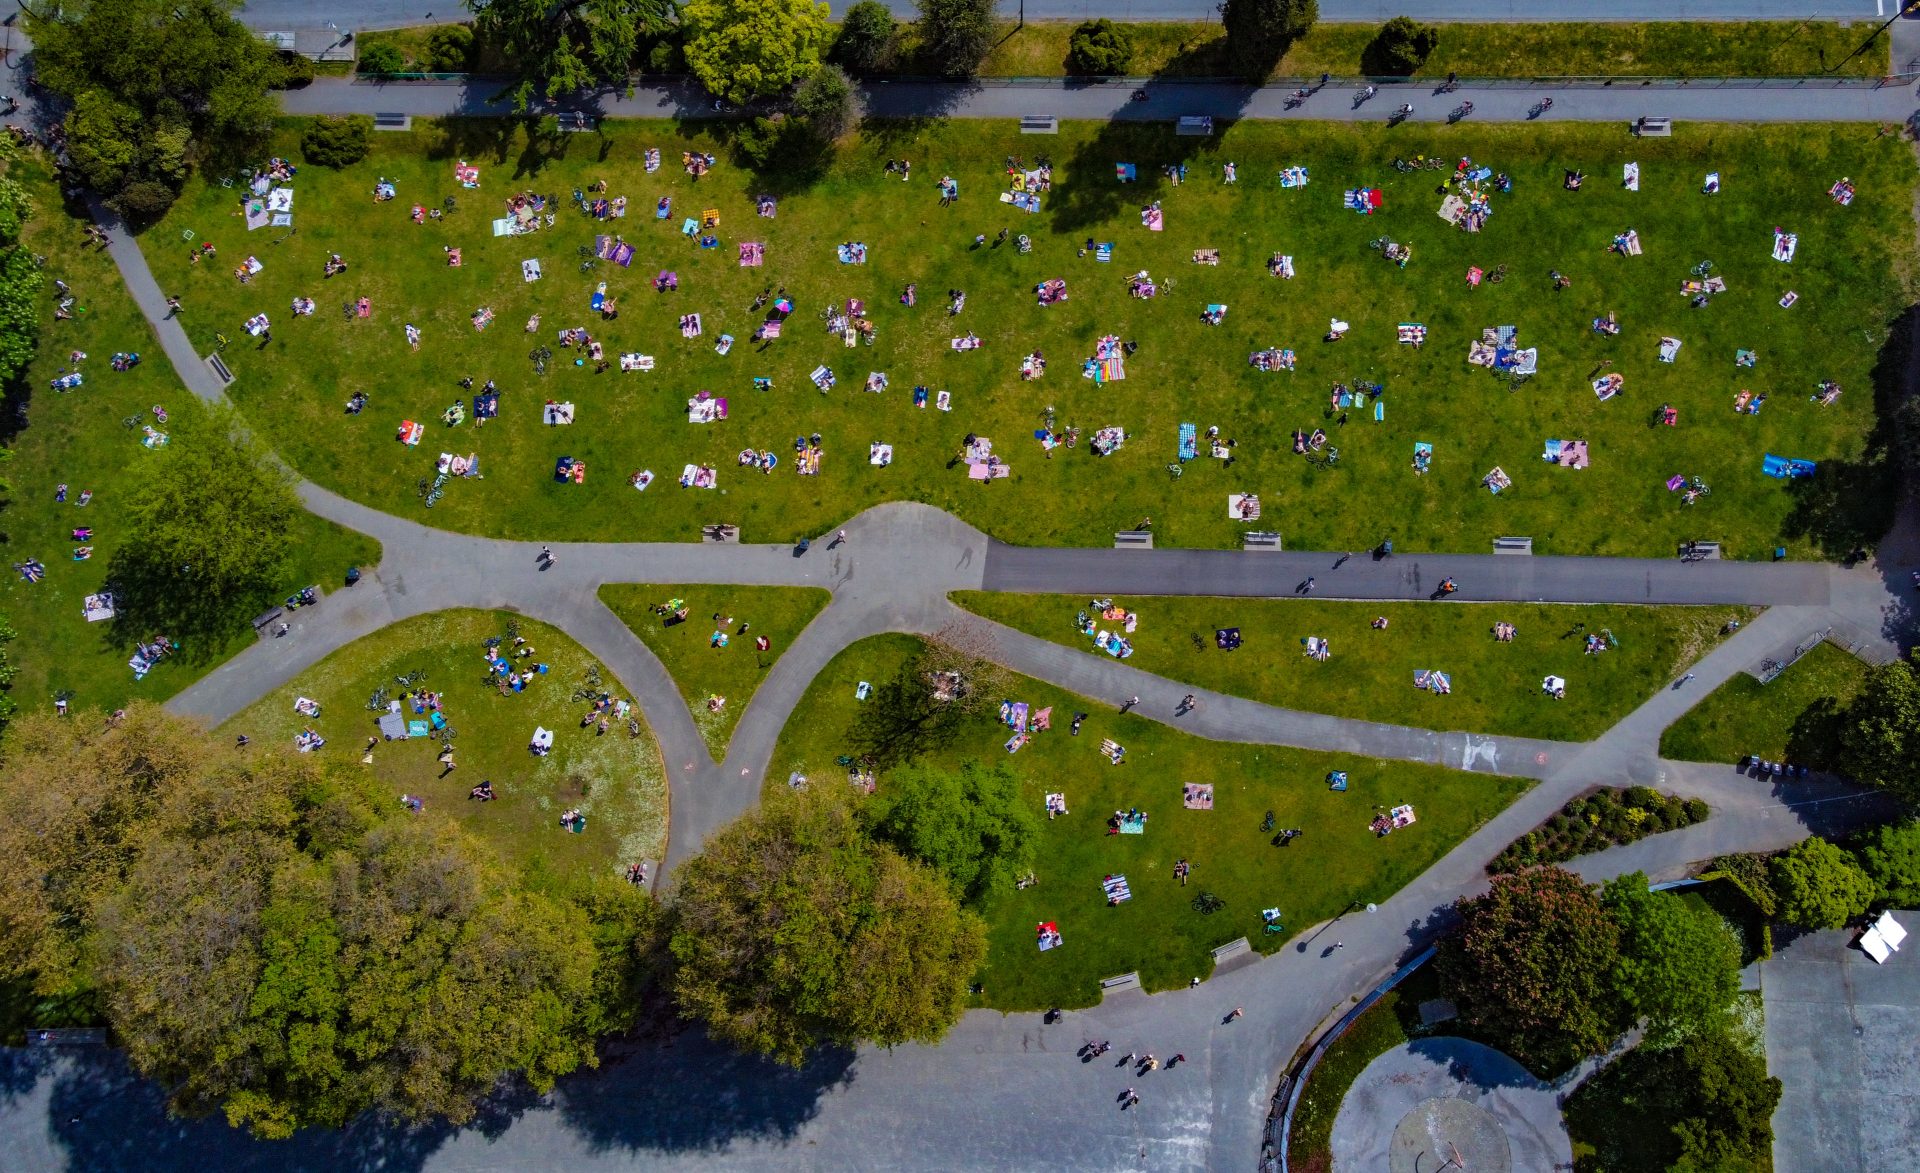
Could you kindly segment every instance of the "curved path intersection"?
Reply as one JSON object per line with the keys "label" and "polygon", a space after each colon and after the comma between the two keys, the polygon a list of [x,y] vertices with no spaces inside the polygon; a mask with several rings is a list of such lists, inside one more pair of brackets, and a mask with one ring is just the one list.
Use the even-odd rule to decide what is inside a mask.
{"label": "curved path intersection", "polygon": [[[468,1129],[405,1130],[375,1121],[270,1145],[251,1142],[216,1119],[184,1123],[165,1117],[158,1094],[109,1053],[0,1052],[0,1148],[8,1168],[381,1169],[950,1168],[1235,1169],[1259,1160],[1273,1085],[1294,1049],[1329,1013],[1434,937],[1454,900],[1484,887],[1483,862],[1591,784],[1637,782],[1709,801],[1714,815],[1701,824],[1577,861],[1590,880],[1640,869],[1659,876],[1726,851],[1771,849],[1880,814],[1879,798],[1826,782],[1767,788],[1721,769],[1660,761],[1658,734],[1720,682],[1817,631],[1832,629],[1878,656],[1896,654],[1908,613],[1901,591],[1913,547],[1900,532],[1881,546],[1881,563],[1850,568],[1822,565],[1419,555],[1333,564],[1332,554],[1028,549],[1004,546],[926,505],[888,504],[848,521],[846,545],[796,555],[791,547],[630,543],[558,545],[552,570],[535,567],[537,546],[436,531],[303,484],[300,492],[314,513],[380,539],[386,557],[355,586],[294,614],[288,638],[259,642],[178,696],[172,708],[218,722],[336,650],[401,618],[453,607],[510,608],[566,630],[632,689],[658,736],[672,789],[669,867],[755,803],[779,733],[813,677],[848,643],[881,632],[933,633],[958,621],[980,626],[1009,668],[1102,702],[1144,697],[1139,712],[1209,738],[1321,749],[1537,779],[1538,784],[1397,894],[1340,924],[1338,953],[1309,936],[1271,957],[1235,956],[1198,988],[1151,997],[1129,991],[1047,1027],[1035,1016],[971,1012],[939,1046],[822,1053],[798,1073],[724,1053],[692,1034],[669,1042],[616,1044],[600,1072],[567,1080],[549,1097],[498,1102]],[[1172,711],[1190,687],[968,616],[946,597],[961,589],[1133,594],[1284,595],[1307,574],[1320,576],[1322,597],[1422,600],[1443,575],[1459,580],[1462,600],[1758,604],[1769,610],[1592,743],[1575,744],[1430,731],[1296,712],[1213,693],[1184,718]],[[609,581],[825,586],[833,600],[776,663],[749,704],[723,763],[711,760],[679,693],[656,658],[596,597]],[[124,278],[186,386],[210,401],[225,397],[174,320],[132,236],[99,208]],[[1122,1113],[1112,1098],[1128,1077],[1076,1054],[1088,1038],[1188,1060],[1138,1081],[1142,1102]]]}

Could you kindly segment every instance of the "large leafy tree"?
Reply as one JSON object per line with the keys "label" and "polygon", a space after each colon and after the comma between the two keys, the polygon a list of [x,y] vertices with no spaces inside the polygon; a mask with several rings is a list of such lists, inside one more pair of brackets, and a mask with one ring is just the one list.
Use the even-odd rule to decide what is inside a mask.
{"label": "large leafy tree", "polygon": [[868,808],[875,836],[947,876],[962,899],[977,906],[995,889],[1011,889],[1016,876],[1029,865],[1039,834],[1039,820],[1030,802],[1023,801],[1018,780],[1003,766],[985,767],[969,764],[955,770],[911,766],[888,774],[886,792]]}
{"label": "large leafy tree", "polygon": [[240,792],[188,788],[158,813],[124,885],[100,902],[91,953],[112,1024],[137,1068],[170,1086],[176,1106],[187,1113],[222,1109],[230,1122],[270,1138],[310,1125],[337,1126],[372,1108],[410,1119],[464,1122],[501,1077],[516,1073],[544,1092],[557,1077],[593,1060],[590,1033],[596,954],[582,910],[572,904],[517,889],[492,856],[447,822],[377,811],[346,782],[296,785],[282,774]]}
{"label": "large leafy tree", "polygon": [[1681,1149],[1675,1167],[1684,1170],[1762,1170],[1770,1168],[1772,1136],[1771,1119],[1782,1093],[1782,1081],[1768,1076],[1764,1060],[1748,1051],[1724,1032],[1712,1032],[1690,1038],[1681,1045],[1657,1056],[1650,1082],[1652,1090],[1679,1119],[1672,1128]]}
{"label": "large leafy tree", "polygon": [[236,427],[231,417],[215,414],[212,426],[186,433],[150,460],[126,503],[129,531],[140,536],[117,551],[108,571],[121,621],[140,639],[159,631],[199,639],[229,632],[279,589],[290,542],[288,530],[300,507],[288,473]]}
{"label": "large leafy tree", "polygon": [[1876,828],[1865,837],[1858,850],[1859,862],[1875,885],[1878,900],[1895,907],[1911,908],[1920,903],[1920,821],[1908,821]]}
{"label": "large leafy tree", "polygon": [[963,1010],[967,985],[985,953],[984,929],[977,917],[961,908],[940,876],[864,835],[854,800],[837,789],[780,797],[725,829],[679,870],[669,912],[669,945],[675,966],[669,983],[681,1012],[704,1023],[711,1033],[745,1051],[760,1052],[797,1067],[820,1044],[934,1042],[944,1035]]}
{"label": "large leafy tree", "polygon": [[1873,899],[1875,889],[1872,881],[1847,851],[1817,836],[1804,840],[1771,861],[1770,875],[1779,917],[1787,923],[1808,928],[1839,928],[1865,911]]}
{"label": "large leafy tree", "polygon": [[864,76],[884,71],[892,65],[895,51],[896,23],[890,9],[874,0],[859,0],[844,11],[839,30],[831,50],[831,58],[853,73]]}
{"label": "large leafy tree", "polygon": [[1920,753],[1920,675],[1912,658],[1873,668],[1865,684],[1846,712],[1843,760],[1846,771],[1860,781],[1888,788],[1910,804],[1920,804],[1920,784],[1912,767],[1916,753]]}
{"label": "large leafy tree", "polygon": [[1540,868],[1512,875],[1495,876],[1488,894],[1459,902],[1460,928],[1443,942],[1438,960],[1443,977],[1460,1001],[1463,1018],[1472,1026],[1500,1040],[1501,1047],[1536,1070],[1558,1070],[1587,1055],[1603,1051],[1624,1030],[1629,1014],[1611,978],[1622,930],[1592,888],[1576,876],[1557,868]]}
{"label": "large leafy tree", "polygon": [[1250,80],[1263,83],[1293,42],[1305,34],[1318,18],[1317,0],[1225,0],[1222,12],[1222,22],[1227,39],[1229,56],[1236,68]]}
{"label": "large leafy tree", "polygon": [[1613,971],[1616,990],[1632,1013],[1646,1020],[1649,1039],[1657,1046],[1720,1027],[1739,992],[1740,947],[1736,938],[1717,914],[1696,911],[1672,893],[1649,891],[1645,874],[1635,872],[1607,883],[1601,901],[1621,926],[1621,948]]}
{"label": "large leafy tree", "polygon": [[681,21],[686,34],[684,53],[691,73],[710,93],[741,104],[784,91],[813,72],[828,36],[827,5],[819,0],[690,0],[681,8]]}
{"label": "large leafy tree", "polygon": [[975,74],[993,46],[994,26],[994,0],[916,0],[920,16],[918,27],[922,57],[945,77],[966,78]]}
{"label": "large leafy tree", "polygon": [[497,48],[502,57],[517,63],[521,77],[507,92],[517,110],[524,111],[535,96],[557,97],[604,83],[624,83],[644,40],[667,30],[672,24],[673,6],[670,0],[465,0],[474,15],[477,34]]}
{"label": "large leafy tree", "polygon": [[[239,0],[116,0],[49,6],[29,12],[28,29],[34,43],[39,81],[74,103],[66,122],[69,153],[88,184],[130,213],[156,214],[152,193],[175,194],[192,158],[210,154],[221,160],[243,158],[263,144],[277,112],[271,89],[282,83],[286,71],[268,44],[234,18]],[[123,197],[137,188],[146,202],[136,209]]]}

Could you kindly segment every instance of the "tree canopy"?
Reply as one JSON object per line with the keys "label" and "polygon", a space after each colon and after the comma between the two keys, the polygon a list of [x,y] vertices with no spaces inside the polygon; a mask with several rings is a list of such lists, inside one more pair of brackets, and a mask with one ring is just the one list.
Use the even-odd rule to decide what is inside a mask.
{"label": "tree canopy", "polygon": [[819,0],[688,0],[681,9],[681,22],[686,34],[684,53],[690,71],[708,92],[741,104],[784,91],[812,73],[828,37],[827,5]]}
{"label": "tree canopy", "polygon": [[[6,387],[19,377],[33,358],[39,332],[39,293],[42,283],[42,273],[20,241],[26,225],[34,212],[33,202],[22,185],[10,176],[0,176],[0,388]],[[9,137],[0,141],[0,164],[10,166],[18,157],[18,148]],[[9,491],[0,483],[0,492]]]}
{"label": "tree canopy", "polygon": [[1459,999],[1464,1021],[1498,1039],[1502,1048],[1537,1071],[1556,1071],[1587,1055],[1602,1052],[1625,1029],[1629,1013],[1611,978],[1621,939],[1621,928],[1591,888],[1572,873],[1550,867],[1494,877],[1486,895],[1459,901],[1460,928],[1443,942],[1438,957],[1441,975]]}
{"label": "tree canopy", "polygon": [[[130,215],[155,215],[165,207],[151,208],[156,190],[170,200],[186,176],[190,159],[209,154],[224,160],[245,157],[265,141],[278,110],[270,90],[282,83],[286,71],[269,45],[233,17],[239,0],[117,0],[107,3],[47,7],[27,17],[40,82],[73,102],[66,124],[68,152],[87,183]],[[141,198],[129,202],[125,197],[136,188]]]}
{"label": "tree canopy", "polygon": [[1620,952],[1613,969],[1615,988],[1631,1012],[1646,1020],[1648,1039],[1657,1046],[1720,1027],[1739,992],[1740,949],[1738,941],[1718,915],[1696,911],[1673,893],[1649,891],[1646,875],[1634,872],[1607,883],[1601,901],[1621,926]]}
{"label": "tree canopy", "polygon": [[1424,64],[1439,42],[1439,30],[1431,24],[1422,24],[1406,16],[1396,16],[1385,22],[1375,37],[1362,51],[1362,71],[1370,75],[1405,76],[1413,74]]}
{"label": "tree canopy", "polygon": [[1693,1036],[1672,1050],[1656,1054],[1648,1090],[1666,1101],[1680,1120],[1672,1127],[1680,1149],[1675,1167],[1684,1170],[1763,1170],[1771,1167],[1772,1116],[1782,1094],[1782,1081],[1768,1076],[1765,1062],[1722,1031]]}
{"label": "tree canopy", "polygon": [[1132,33],[1124,26],[1104,17],[1084,22],[1075,27],[1070,37],[1067,62],[1070,72],[1088,75],[1116,75],[1125,73],[1132,59],[1134,48]]}
{"label": "tree canopy", "polygon": [[1880,826],[1867,833],[1857,851],[1860,864],[1875,886],[1878,900],[1894,907],[1912,908],[1920,905],[1920,821],[1910,819],[1900,823]]}
{"label": "tree canopy", "polygon": [[644,39],[666,31],[673,23],[673,4],[666,0],[464,0],[474,14],[476,33],[495,47],[503,58],[517,63],[521,76],[506,92],[517,111],[525,111],[535,96],[556,97],[605,83],[624,83]]}
{"label": "tree canopy", "polygon": [[117,619],[142,639],[158,632],[197,638],[228,633],[285,585],[281,580],[290,544],[289,529],[300,508],[289,474],[223,415],[215,415],[212,426],[196,430],[154,455],[125,503],[130,530],[141,537],[117,550],[108,573],[119,613]]}
{"label": "tree canopy", "polygon": [[853,84],[844,70],[830,63],[818,64],[796,91],[793,102],[794,113],[804,119],[817,138],[830,141],[845,133],[851,123],[854,107]]}
{"label": "tree canopy", "polygon": [[960,908],[940,876],[864,835],[852,797],[837,788],[778,796],[722,831],[678,871],[668,916],[669,948],[676,964],[669,985],[682,1014],[702,1021],[713,1035],[745,1051],[764,1053],[796,1067],[820,1044],[934,1042],[945,1034],[963,1009],[968,983],[985,953],[985,930],[976,916]]}
{"label": "tree canopy", "polygon": [[1817,836],[1806,839],[1771,860],[1770,877],[1776,900],[1777,915],[1787,923],[1807,928],[1839,928],[1865,911],[1874,898],[1874,884],[1848,852]]}
{"label": "tree canopy", "polygon": [[1039,818],[1021,794],[1018,780],[1003,765],[981,766],[969,763],[954,771],[916,765],[890,772],[885,793],[867,809],[875,837],[945,875],[964,902],[977,906],[995,889],[1011,889],[1017,876],[1026,870],[1039,836]]}
{"label": "tree canopy", "polygon": [[1318,19],[1317,0],[1225,0],[1222,11],[1222,23],[1227,39],[1229,56],[1238,71],[1252,82],[1264,82],[1294,41],[1305,34]]}
{"label": "tree canopy", "polygon": [[863,75],[881,72],[891,66],[895,51],[896,22],[890,10],[875,0],[859,0],[843,12],[839,31],[831,50],[831,58],[853,73]]}
{"label": "tree canopy", "polygon": [[992,47],[994,32],[994,0],[916,0],[919,13],[920,50],[925,60],[948,78],[966,78],[974,75]]}
{"label": "tree canopy", "polygon": [[1889,789],[1910,805],[1920,804],[1920,784],[1911,766],[1920,750],[1920,677],[1912,658],[1873,668],[1859,693],[1845,712],[1843,743],[1843,766],[1856,780]]}

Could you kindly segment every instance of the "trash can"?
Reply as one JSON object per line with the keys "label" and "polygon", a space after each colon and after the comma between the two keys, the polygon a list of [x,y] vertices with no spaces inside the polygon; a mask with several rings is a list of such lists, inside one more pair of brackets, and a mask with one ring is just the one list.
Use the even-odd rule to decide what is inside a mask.
{"label": "trash can", "polygon": [[1773,560],[1776,561],[1784,560],[1787,556],[1786,548],[1782,546],[1776,546],[1773,551]]}

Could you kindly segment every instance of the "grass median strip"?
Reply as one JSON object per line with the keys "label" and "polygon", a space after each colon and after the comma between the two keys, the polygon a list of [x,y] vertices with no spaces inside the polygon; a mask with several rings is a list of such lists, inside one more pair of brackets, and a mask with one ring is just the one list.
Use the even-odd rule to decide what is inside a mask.
{"label": "grass median strip", "polygon": [[1833,644],[1823,642],[1766,685],[1744,672],[1722,684],[1662,734],[1659,753],[1668,759],[1732,763],[1747,755],[1823,768],[1835,768],[1839,758],[1842,711],[1864,685],[1869,668],[1861,660]]}
{"label": "grass median strip", "polygon": [[[982,911],[989,925],[990,951],[980,978],[982,1004],[1007,1009],[1086,1006],[1098,1000],[1100,979],[1136,970],[1148,989],[1170,989],[1211,973],[1211,949],[1243,935],[1260,952],[1272,952],[1308,926],[1337,914],[1353,900],[1384,900],[1528,787],[1525,780],[1328,754],[1206,741],[1136,716],[1122,715],[1041,683],[1015,676],[1010,700],[1026,703],[1030,715],[1051,707],[1051,724],[1009,757],[1001,748],[1013,731],[988,717],[971,721],[906,760],[946,767],[969,761],[1007,764],[1037,812],[1051,793],[1062,794],[1069,812],[1044,823],[1030,887],[992,894]],[[858,755],[866,733],[890,715],[871,711],[920,647],[913,636],[879,636],[849,646],[818,675],[791,717],[773,757],[767,786],[784,787],[793,773],[815,786],[847,786],[848,767],[838,759]],[[1381,837],[1369,828],[1375,818],[1401,804],[1413,804],[1418,821]],[[1139,809],[1147,815],[1141,834],[1109,833],[1109,814]],[[1211,809],[1188,809],[1186,783],[1211,784]],[[1063,945],[1043,952],[1036,948],[1036,924],[1057,924]],[[1131,898],[1109,906],[1103,879],[1124,876]],[[1348,790],[1332,792],[1326,778],[1335,769],[1347,773]],[[1266,932],[1262,913],[1277,907],[1284,930]],[[1102,748],[1109,740],[1125,749],[1123,764],[1113,765]],[[1210,913],[1194,907],[1203,891],[1225,903]],[[1175,879],[1173,866],[1183,858],[1192,865],[1188,884]],[[1303,833],[1280,847],[1274,837],[1293,828]],[[1077,737],[1070,730],[1072,716],[1089,713]],[[889,784],[883,768],[874,779],[881,791]]]}
{"label": "grass median strip", "polygon": [[[1719,641],[1728,620],[1750,618],[1752,608],[1352,602],[1309,598],[1269,599],[1129,597],[1107,600],[1139,617],[1134,631],[1091,610],[1093,600],[1077,596],[957,592],[954,601],[987,618],[1092,655],[1108,655],[1076,627],[1083,612],[1096,630],[1123,636],[1133,649],[1124,664],[1177,681],[1286,708],[1425,728],[1574,741],[1590,740],[1612,726]],[[1436,672],[1449,677],[1445,694],[1416,685],[1417,674]],[[1557,701],[1542,688],[1548,676],[1564,680],[1565,696]],[[1237,629],[1241,644],[1226,651],[1216,635]],[[1307,640],[1326,640],[1328,658],[1316,659]],[[1502,625],[1511,626],[1511,639],[1499,638]]]}
{"label": "grass median strip", "polygon": [[714,760],[723,761],[734,729],[768,671],[832,597],[824,589],[697,585],[610,584],[600,587],[600,598],[660,658],[688,705]]}

